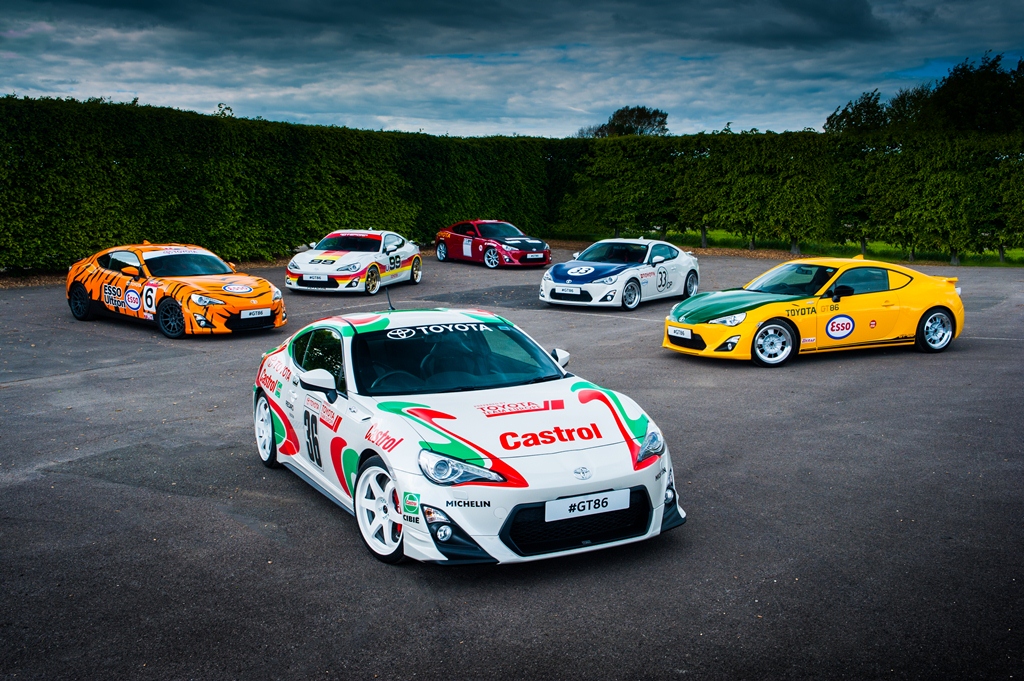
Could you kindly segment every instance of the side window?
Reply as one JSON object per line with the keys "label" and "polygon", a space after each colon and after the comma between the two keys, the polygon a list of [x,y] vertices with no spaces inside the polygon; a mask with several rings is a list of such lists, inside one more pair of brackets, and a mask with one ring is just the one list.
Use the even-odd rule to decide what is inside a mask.
{"label": "side window", "polygon": [[301,366],[306,372],[318,369],[325,369],[334,376],[337,390],[342,393],[346,393],[342,340],[340,334],[331,329],[321,328],[313,331],[307,346]]}
{"label": "side window", "polygon": [[889,289],[893,290],[901,288],[907,285],[911,281],[911,277],[901,273],[896,272],[888,270]]}
{"label": "side window", "polygon": [[659,256],[664,257],[666,261],[674,259],[679,255],[679,251],[671,246],[660,244],[656,244],[651,251],[651,259]]}
{"label": "side window", "polygon": [[404,240],[400,237],[392,234],[385,237],[383,245],[385,254],[390,250],[400,248],[404,244]]}
{"label": "side window", "polygon": [[97,257],[97,263],[101,268],[109,269],[109,265],[111,257],[111,254],[105,254]]}
{"label": "side window", "polygon": [[313,332],[307,332],[295,338],[292,342],[291,351],[293,360],[297,366],[301,367],[304,355]]}
{"label": "side window", "polygon": [[889,280],[888,271],[880,268],[862,267],[849,270],[841,275],[836,282],[835,286],[847,285],[854,289],[854,294],[861,294],[885,291],[889,290]]}
{"label": "side window", "polygon": [[466,224],[459,225],[456,230],[458,234],[469,236],[476,236],[477,234],[475,229],[472,223],[464,223]]}
{"label": "side window", "polygon": [[127,251],[116,251],[110,254],[108,263],[105,267],[112,270],[120,271],[127,266],[133,266],[141,269],[141,263],[139,259],[134,253]]}

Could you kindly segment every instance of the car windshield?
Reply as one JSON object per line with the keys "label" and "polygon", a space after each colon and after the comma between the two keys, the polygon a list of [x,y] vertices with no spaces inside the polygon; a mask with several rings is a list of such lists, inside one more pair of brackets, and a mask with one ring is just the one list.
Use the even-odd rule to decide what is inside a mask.
{"label": "car windshield", "polygon": [[382,239],[378,236],[342,235],[340,236],[326,237],[317,244],[314,250],[343,251],[366,252],[375,252],[379,251]]}
{"label": "car windshield", "polygon": [[431,325],[403,327],[357,334],[353,340],[352,348],[356,382],[360,395],[381,396],[482,390],[514,386],[560,379],[564,375],[549,355],[521,332],[507,323],[445,323]]}
{"label": "car windshield", "polygon": [[600,242],[587,249],[576,259],[580,261],[608,263],[636,264],[644,262],[648,246],[644,244],[640,244],[616,242]]}
{"label": "car windshield", "polygon": [[174,277],[231,274],[232,270],[225,262],[215,255],[198,251],[172,253],[164,252],[153,252],[144,254],[145,263],[151,275],[155,277]]}
{"label": "car windshield", "polygon": [[478,223],[478,227],[480,234],[483,238],[500,239],[510,237],[524,236],[523,232],[511,224],[502,222],[496,222],[494,223]]}
{"label": "car windshield", "polygon": [[830,280],[838,268],[819,265],[803,264],[794,263],[783,265],[767,272],[744,288],[749,291],[789,295],[814,295]]}

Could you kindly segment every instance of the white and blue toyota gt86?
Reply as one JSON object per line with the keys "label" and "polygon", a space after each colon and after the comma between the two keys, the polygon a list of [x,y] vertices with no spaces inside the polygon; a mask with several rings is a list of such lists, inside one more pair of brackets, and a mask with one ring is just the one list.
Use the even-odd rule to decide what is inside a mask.
{"label": "white and blue toyota gt86", "polygon": [[445,564],[521,562],[582,552],[644,540],[685,522],[685,513],[679,508],[669,448],[655,422],[631,399],[566,372],[569,354],[562,350],[545,351],[509,320],[480,310],[419,310],[346,315],[315,321],[262,359],[254,388],[254,422],[259,455],[267,467],[282,464],[356,518],[360,536],[372,555],[389,564],[408,558]]}
{"label": "white and blue toyota gt86", "polygon": [[540,291],[540,300],[553,304],[620,307],[631,310],[637,307],[642,301],[671,296],[690,297],[696,293],[699,285],[699,263],[692,253],[682,251],[674,245],[662,241],[642,239],[607,239],[594,244],[581,253],[574,254],[572,261],[554,265],[544,275]]}

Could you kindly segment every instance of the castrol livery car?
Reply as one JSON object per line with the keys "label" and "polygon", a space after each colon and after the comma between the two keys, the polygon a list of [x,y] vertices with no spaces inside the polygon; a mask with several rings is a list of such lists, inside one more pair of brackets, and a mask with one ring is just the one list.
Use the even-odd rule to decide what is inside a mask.
{"label": "castrol livery car", "polygon": [[565,372],[569,353],[555,349],[549,355],[511,321],[480,310],[422,310],[343,315],[315,322],[263,357],[254,386],[254,424],[259,456],[267,467],[282,464],[355,517],[362,539],[374,557],[391,564],[405,557],[446,564],[520,562],[587,551],[647,539],[686,521],[678,504],[669,449],[656,425],[632,399]]}
{"label": "castrol livery car", "polygon": [[699,265],[692,253],[682,251],[671,244],[661,241],[641,239],[609,239],[595,243],[583,252],[574,254],[572,261],[554,265],[544,275],[540,291],[540,300],[553,304],[620,307],[634,310],[642,301],[671,296],[690,297],[696,293],[699,283]]}
{"label": "castrol livery car", "polygon": [[864,260],[859,256],[853,259],[815,258],[790,261],[772,269],[740,289],[700,294],[676,306],[666,319],[663,347],[686,354],[733,359],[750,359],[762,366],[780,366],[797,354],[883,346],[914,345],[924,352],[941,352],[960,334],[964,323],[964,310],[956,277],[931,276],[894,264]]}
{"label": "castrol livery car", "polygon": [[436,254],[439,261],[460,260],[480,262],[492,269],[509,266],[546,265],[550,263],[550,247],[545,241],[524,235],[517,227],[507,222],[492,220],[472,220],[457,223],[438,233],[436,237]]}
{"label": "castrol livery car", "polygon": [[285,324],[287,316],[280,289],[264,279],[236,272],[233,266],[209,251],[194,245],[172,244],[144,244],[121,246],[105,250],[76,262],[70,267],[66,282],[66,292],[71,312],[76,319],[86,321],[99,314],[119,315],[155,323],[163,334],[171,339],[187,335],[220,334],[278,327]]}
{"label": "castrol livery car", "polygon": [[318,243],[310,244],[311,249],[295,256],[288,264],[285,283],[288,289],[328,292],[362,292],[373,296],[384,286],[399,282],[421,283],[422,275],[422,259],[417,245],[394,232],[370,230],[344,230],[330,233]]}

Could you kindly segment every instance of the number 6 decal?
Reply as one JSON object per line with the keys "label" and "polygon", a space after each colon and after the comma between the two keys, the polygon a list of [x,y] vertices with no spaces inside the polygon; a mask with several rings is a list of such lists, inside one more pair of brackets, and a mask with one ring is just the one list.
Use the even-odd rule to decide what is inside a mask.
{"label": "number 6 decal", "polygon": [[156,309],[156,291],[158,287],[158,284],[154,282],[149,282],[144,285],[142,292],[142,301],[144,311],[148,313],[155,313]]}

